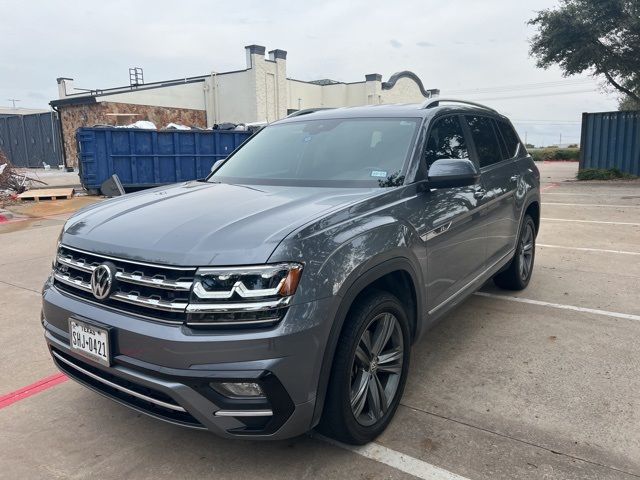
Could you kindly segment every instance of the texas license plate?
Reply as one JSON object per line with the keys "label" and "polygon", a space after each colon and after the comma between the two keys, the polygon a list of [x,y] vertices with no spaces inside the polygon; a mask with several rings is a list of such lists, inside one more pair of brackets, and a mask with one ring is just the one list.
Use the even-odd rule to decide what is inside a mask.
{"label": "texas license plate", "polygon": [[71,350],[97,362],[106,366],[110,366],[110,355],[109,334],[108,330],[71,318],[69,321],[70,345]]}

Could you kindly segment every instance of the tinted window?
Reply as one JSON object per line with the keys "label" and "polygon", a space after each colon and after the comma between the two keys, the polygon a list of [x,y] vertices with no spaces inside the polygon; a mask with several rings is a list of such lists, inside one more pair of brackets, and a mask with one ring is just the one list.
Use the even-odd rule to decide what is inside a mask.
{"label": "tinted window", "polygon": [[439,159],[461,158],[469,158],[468,151],[462,128],[459,120],[457,116],[450,116],[435,121],[430,131],[425,151],[425,159],[428,169],[433,162]]}
{"label": "tinted window", "polygon": [[336,186],[391,186],[401,183],[403,169],[414,140],[419,122],[418,118],[356,118],[350,119],[307,120],[273,125],[265,128],[237,151],[210,177],[210,181],[254,182],[308,185],[330,184]]}
{"label": "tinted window", "polygon": [[472,135],[479,159],[480,167],[485,167],[503,160],[501,151],[496,134],[492,125],[491,119],[479,116],[465,116],[471,131]]}
{"label": "tinted window", "polygon": [[498,121],[497,124],[506,145],[508,157],[506,158],[511,158],[517,155],[520,141],[518,136],[511,125],[506,122],[502,121]]}

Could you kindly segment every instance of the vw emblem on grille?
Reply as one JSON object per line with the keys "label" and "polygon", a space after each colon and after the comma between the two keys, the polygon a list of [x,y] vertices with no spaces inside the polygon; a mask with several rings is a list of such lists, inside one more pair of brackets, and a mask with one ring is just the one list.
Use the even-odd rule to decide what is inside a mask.
{"label": "vw emblem on grille", "polygon": [[114,280],[115,274],[115,268],[108,263],[104,263],[95,268],[91,276],[91,289],[94,296],[99,300],[104,300],[110,295]]}

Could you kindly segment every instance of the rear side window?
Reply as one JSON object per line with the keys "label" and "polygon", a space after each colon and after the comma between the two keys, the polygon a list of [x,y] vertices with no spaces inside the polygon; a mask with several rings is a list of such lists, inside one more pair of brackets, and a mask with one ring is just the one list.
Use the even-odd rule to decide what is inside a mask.
{"label": "rear side window", "polygon": [[424,155],[427,169],[438,159],[449,159],[454,158],[465,159],[469,157],[467,146],[461,124],[457,116],[448,116],[435,121],[430,130]]}
{"label": "rear side window", "polygon": [[511,125],[504,121],[497,121],[497,125],[499,130],[501,134],[507,149],[507,158],[511,158],[515,157],[518,153],[520,142],[519,138],[517,134]]}
{"label": "rear side window", "polygon": [[472,137],[478,154],[480,167],[485,167],[493,164],[502,161],[503,157],[499,142],[490,119],[486,117],[469,115],[465,117],[471,131]]}

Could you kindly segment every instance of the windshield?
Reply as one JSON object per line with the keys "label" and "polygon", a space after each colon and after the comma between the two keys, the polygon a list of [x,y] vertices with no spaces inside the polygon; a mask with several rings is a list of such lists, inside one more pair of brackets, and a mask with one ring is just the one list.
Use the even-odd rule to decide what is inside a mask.
{"label": "windshield", "polygon": [[420,122],[419,118],[350,118],[300,121],[269,126],[260,132],[219,167],[208,180],[229,183],[282,184],[293,185],[385,187],[401,185],[404,179],[404,168]]}

